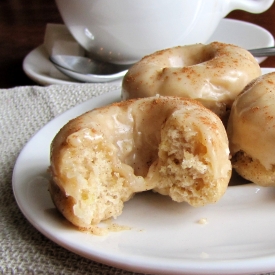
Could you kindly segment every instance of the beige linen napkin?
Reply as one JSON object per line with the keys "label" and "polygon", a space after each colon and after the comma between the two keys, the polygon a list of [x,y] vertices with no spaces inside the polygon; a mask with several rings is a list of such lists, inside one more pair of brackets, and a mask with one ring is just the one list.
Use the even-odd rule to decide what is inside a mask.
{"label": "beige linen napkin", "polygon": [[119,85],[97,84],[80,84],[76,85],[54,85],[46,87],[40,87],[36,86],[28,87],[21,87],[10,89],[0,89],[0,148],[1,148],[0,169],[0,274],[32,274],[36,275],[41,274],[107,274],[125,275],[134,273],[125,271],[104,265],[88,260],[66,250],[49,240],[40,233],[28,222],[20,211],[13,196],[12,185],[11,181],[13,168],[17,157],[25,144],[33,135],[49,121],[59,114],[81,102],[85,101],[90,98],[108,91],[112,91],[119,88]]}

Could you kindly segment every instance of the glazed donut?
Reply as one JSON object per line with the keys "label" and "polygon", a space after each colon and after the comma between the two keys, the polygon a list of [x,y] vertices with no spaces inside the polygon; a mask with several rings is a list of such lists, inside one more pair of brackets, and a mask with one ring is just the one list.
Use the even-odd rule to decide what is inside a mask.
{"label": "glazed donut", "polygon": [[116,217],[121,214],[124,202],[130,199],[135,193],[153,189],[161,194],[168,195],[174,200],[180,202],[185,201],[194,206],[202,206],[209,203],[215,203],[221,198],[227,188],[231,173],[231,163],[229,159],[229,152],[227,134],[221,121],[214,113],[195,101],[176,97],[155,97],[124,101],[93,110],[80,116],[69,122],[61,129],[52,142],[51,149],[51,165],[50,169],[52,177],[50,192],[54,203],[61,213],[72,223],[81,228],[88,228],[92,225],[111,217]]}
{"label": "glazed donut", "polygon": [[235,169],[242,177],[259,185],[266,186],[275,186],[275,98],[275,73],[269,73],[258,78],[251,82],[236,99],[233,104],[229,118],[227,131],[230,144],[230,149],[232,156],[232,164]]}
{"label": "glazed donut", "polygon": [[206,107],[212,110],[222,119],[227,116],[228,112],[235,98],[248,83],[253,79],[261,75],[261,71],[259,66],[254,57],[246,50],[234,45],[214,42],[207,45],[199,44],[175,47],[159,51],[145,57],[131,67],[123,79],[122,90],[122,99],[138,98],[152,96],[157,94],[161,95],[180,96],[195,99],[199,101]]}

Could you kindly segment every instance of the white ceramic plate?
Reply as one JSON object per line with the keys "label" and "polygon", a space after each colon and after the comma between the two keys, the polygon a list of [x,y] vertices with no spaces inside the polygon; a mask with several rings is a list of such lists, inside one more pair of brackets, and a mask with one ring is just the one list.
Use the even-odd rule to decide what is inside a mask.
{"label": "white ceramic plate", "polygon": [[[80,232],[66,222],[56,211],[47,190],[48,182],[46,172],[49,162],[49,150],[51,141],[60,128],[69,120],[91,109],[119,100],[121,92],[117,91],[99,96],[77,106],[54,119],[39,131],[26,145],[17,159],[13,174],[13,188],[16,200],[21,210],[28,220],[42,233],[50,239],[65,248],[87,258],[124,269],[139,272],[158,274],[251,274],[275,271],[275,188],[264,188],[251,184],[230,186],[224,196],[217,204],[198,208],[193,208],[184,203],[180,204],[172,201],[167,197],[149,192],[137,195],[125,205],[123,213],[115,222],[121,225],[130,226],[131,230],[112,233],[102,237]],[[208,223],[203,225],[198,222],[201,218],[206,218]],[[243,180],[235,177],[232,184],[237,184]],[[267,73],[273,69],[263,69],[263,73]]]}
{"label": "white ceramic plate", "polygon": [[[274,38],[268,31],[263,28],[253,24],[236,20],[230,19],[222,19],[221,23],[216,30],[208,42],[214,41],[218,41],[222,42],[235,44],[247,49],[274,46]],[[42,45],[30,52],[25,58],[23,64],[23,69],[27,76],[37,83],[41,85],[60,84],[70,84],[74,82],[69,78],[54,70],[55,69],[49,60],[48,55],[43,45]],[[261,58],[257,60],[260,62],[264,60],[264,58]]]}

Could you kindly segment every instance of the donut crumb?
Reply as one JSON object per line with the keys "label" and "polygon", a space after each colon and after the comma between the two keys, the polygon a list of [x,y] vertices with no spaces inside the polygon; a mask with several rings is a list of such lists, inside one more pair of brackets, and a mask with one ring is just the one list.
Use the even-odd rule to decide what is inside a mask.
{"label": "donut crumb", "polygon": [[207,218],[202,218],[198,220],[198,223],[203,225],[204,224],[208,224]]}

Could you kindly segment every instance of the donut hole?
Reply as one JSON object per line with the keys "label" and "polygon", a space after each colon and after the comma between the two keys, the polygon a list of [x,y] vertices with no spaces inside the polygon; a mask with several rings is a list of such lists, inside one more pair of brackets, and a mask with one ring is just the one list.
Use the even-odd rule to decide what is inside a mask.
{"label": "donut hole", "polygon": [[199,45],[195,45],[183,47],[177,47],[173,49],[173,54],[171,50],[165,50],[160,52],[163,56],[163,58],[160,58],[160,63],[163,62],[163,64],[158,64],[161,66],[159,67],[168,68],[181,68],[189,66],[192,66],[209,61],[215,57],[215,53],[214,49],[198,44]]}
{"label": "donut hole", "polygon": [[215,57],[215,52],[212,50],[208,48],[199,47],[197,51],[192,52],[190,56],[188,54],[184,57],[185,61],[184,66],[192,66],[197,65],[201,63],[207,62]]}
{"label": "donut hole", "polygon": [[166,67],[180,67],[184,66],[185,62],[185,61],[182,57],[178,56],[173,56],[169,58],[168,59],[168,66]]}

